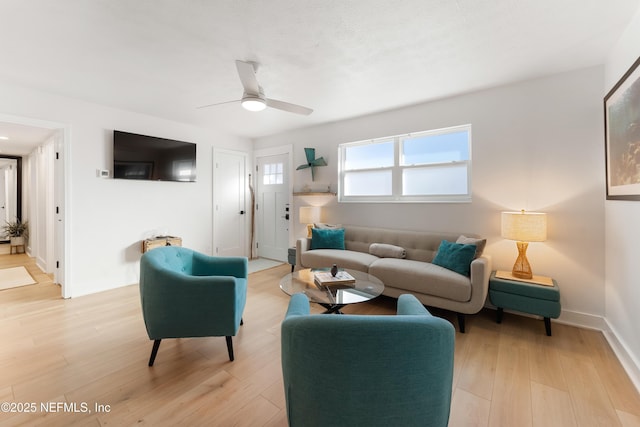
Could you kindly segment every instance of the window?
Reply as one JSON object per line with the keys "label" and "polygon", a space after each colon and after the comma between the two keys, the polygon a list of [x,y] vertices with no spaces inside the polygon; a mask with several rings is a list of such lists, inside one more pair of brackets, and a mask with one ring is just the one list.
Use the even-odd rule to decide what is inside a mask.
{"label": "window", "polygon": [[283,184],[283,179],[284,175],[283,168],[283,163],[275,163],[271,164],[265,164],[263,170],[263,185]]}
{"label": "window", "polygon": [[471,200],[470,170],[471,166],[471,124],[450,128],[342,144],[339,147],[339,201],[386,202],[463,202]]}

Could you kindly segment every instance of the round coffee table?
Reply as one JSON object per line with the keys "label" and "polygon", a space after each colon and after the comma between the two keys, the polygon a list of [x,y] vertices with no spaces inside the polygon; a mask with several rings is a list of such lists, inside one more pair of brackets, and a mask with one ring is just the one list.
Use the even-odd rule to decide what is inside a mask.
{"label": "round coffee table", "polygon": [[364,302],[368,301],[380,295],[384,289],[384,285],[379,279],[372,275],[360,271],[347,269],[340,269],[347,272],[356,279],[354,283],[324,286],[314,283],[314,272],[319,271],[329,271],[329,269],[304,269],[285,275],[280,281],[280,287],[286,294],[291,295],[298,293],[304,293],[312,303],[316,303],[322,306],[327,310],[323,313],[331,313],[342,314],[341,310],[345,305]]}

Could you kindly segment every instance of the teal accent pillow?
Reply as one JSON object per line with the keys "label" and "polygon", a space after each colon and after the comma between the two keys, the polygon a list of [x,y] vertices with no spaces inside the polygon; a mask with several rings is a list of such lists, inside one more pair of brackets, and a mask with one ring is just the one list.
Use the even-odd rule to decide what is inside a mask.
{"label": "teal accent pillow", "polygon": [[454,243],[443,240],[440,245],[432,263],[439,266],[443,267],[468,277],[470,276],[470,265],[475,256],[476,250],[476,244],[464,244]]}
{"label": "teal accent pillow", "polygon": [[312,228],[312,232],[311,249],[338,249],[345,250],[344,237],[345,228],[335,229],[322,229]]}

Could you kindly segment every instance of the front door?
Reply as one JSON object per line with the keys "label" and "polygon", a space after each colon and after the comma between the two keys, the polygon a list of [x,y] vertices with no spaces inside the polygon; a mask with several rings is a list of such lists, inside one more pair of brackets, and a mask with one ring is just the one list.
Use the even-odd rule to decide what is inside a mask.
{"label": "front door", "polygon": [[214,235],[215,255],[222,256],[247,256],[246,225],[245,189],[246,185],[245,176],[245,169],[246,157],[244,153],[219,150],[214,150]]}
{"label": "front door", "polygon": [[288,154],[276,154],[257,158],[256,201],[257,237],[257,250],[260,257],[283,261],[287,261],[287,251],[289,239],[289,223],[291,215],[289,203],[289,174]]}

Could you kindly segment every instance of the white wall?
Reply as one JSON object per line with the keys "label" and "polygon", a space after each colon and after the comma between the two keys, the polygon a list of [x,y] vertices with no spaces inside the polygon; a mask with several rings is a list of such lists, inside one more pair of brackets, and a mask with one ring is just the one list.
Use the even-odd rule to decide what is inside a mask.
{"label": "white wall", "polygon": [[[605,205],[606,257],[606,316],[608,325],[613,333],[612,343],[634,379],[636,385],[640,390],[640,292],[638,268],[638,261],[640,257],[640,248],[637,243],[640,239],[640,202],[632,201],[607,201]],[[602,97],[604,97],[640,55],[640,9],[614,49],[605,67],[605,86]]]}
{"label": "white wall", "polygon": [[[205,129],[135,113],[84,102],[15,86],[0,84],[0,114],[64,123],[70,130],[70,142],[66,158],[70,164],[67,197],[68,257],[64,260],[68,267],[65,283],[69,296],[78,296],[137,282],[141,240],[157,233],[168,233],[183,237],[183,245],[211,254],[212,236],[212,154],[213,146],[251,152],[251,141]],[[97,178],[95,169],[112,169],[112,133],[114,129],[188,141],[197,143],[197,183],[142,182]]]}
{"label": "white wall", "polygon": [[[286,144],[294,144],[294,167],[305,162],[303,147],[315,147],[317,156],[324,156],[329,166],[316,169],[316,181],[312,183],[308,170],[295,172],[294,187],[297,192],[306,183],[316,190],[336,189],[337,180],[337,147],[339,143],[471,123],[473,151],[473,202],[458,204],[357,204],[337,203],[335,198],[296,197],[293,222],[298,237],[304,234],[303,226],[297,223],[297,207],[301,205],[329,203],[324,210],[326,221],[397,228],[478,233],[488,238],[487,252],[493,256],[494,268],[510,270],[517,255],[515,242],[500,238],[500,211],[525,209],[547,212],[549,216],[549,241],[529,244],[528,256],[535,274],[552,276],[559,281],[564,321],[600,327],[605,313],[604,298],[604,184],[602,95],[603,67],[597,67],[525,82],[373,115],[300,130],[256,140],[255,150]],[[340,102],[349,102],[347,94]]]}

